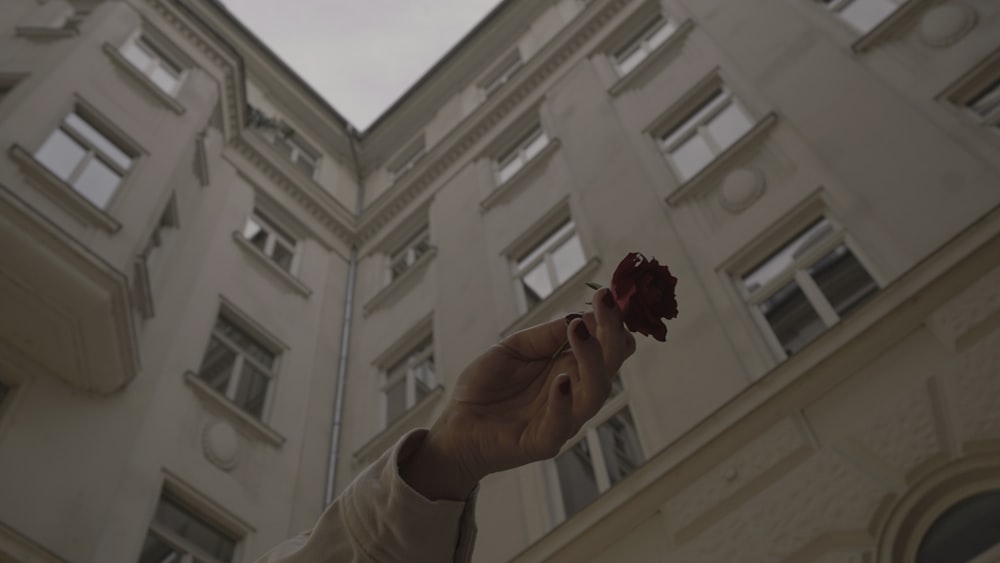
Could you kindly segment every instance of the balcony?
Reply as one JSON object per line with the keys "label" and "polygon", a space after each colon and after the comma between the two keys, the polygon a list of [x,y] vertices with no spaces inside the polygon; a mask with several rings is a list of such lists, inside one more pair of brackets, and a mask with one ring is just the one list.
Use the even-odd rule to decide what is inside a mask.
{"label": "balcony", "polygon": [[127,277],[52,223],[4,185],[0,183],[0,312],[0,352],[13,356],[27,370],[56,377],[78,390],[98,394],[108,394],[124,386],[136,376],[139,370],[139,351],[134,332]]}

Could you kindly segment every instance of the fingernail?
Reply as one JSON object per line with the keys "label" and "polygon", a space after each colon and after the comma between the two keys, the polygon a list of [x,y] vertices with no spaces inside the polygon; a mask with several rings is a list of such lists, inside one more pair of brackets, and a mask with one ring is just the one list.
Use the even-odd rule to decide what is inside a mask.
{"label": "fingernail", "polygon": [[612,309],[616,307],[616,304],[612,293],[609,288],[604,294],[602,298],[603,303],[607,308]]}
{"label": "fingernail", "polygon": [[584,341],[588,340],[590,337],[590,333],[587,327],[585,322],[581,322],[577,324],[575,330],[576,334],[579,340]]}
{"label": "fingernail", "polygon": [[564,377],[562,381],[558,383],[558,389],[561,394],[565,396],[570,395],[571,391],[571,385],[570,381],[568,377]]}
{"label": "fingernail", "polygon": [[566,325],[569,325],[573,320],[578,318],[582,318],[582,315],[578,313],[572,313],[565,316],[565,321]]}

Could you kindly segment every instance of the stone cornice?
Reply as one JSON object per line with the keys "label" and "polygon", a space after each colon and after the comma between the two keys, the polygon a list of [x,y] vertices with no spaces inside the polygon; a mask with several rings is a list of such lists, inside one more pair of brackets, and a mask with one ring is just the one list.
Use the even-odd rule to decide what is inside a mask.
{"label": "stone cornice", "polygon": [[593,37],[634,0],[611,0],[588,19],[571,23],[520,71],[514,87],[506,90],[506,94],[487,101],[456,127],[424,158],[422,163],[407,180],[390,188],[374,200],[362,216],[358,236],[360,244],[370,240],[376,233],[448,171],[457,162],[506,118],[517,111],[527,99],[538,92],[546,81],[550,78]]}

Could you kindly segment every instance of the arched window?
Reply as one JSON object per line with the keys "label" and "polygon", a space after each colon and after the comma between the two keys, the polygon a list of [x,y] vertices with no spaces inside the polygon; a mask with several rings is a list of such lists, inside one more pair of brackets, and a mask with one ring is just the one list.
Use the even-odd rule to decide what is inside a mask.
{"label": "arched window", "polygon": [[976,495],[961,501],[950,508],[935,521],[921,542],[916,559],[917,563],[962,563],[979,562],[976,558],[992,548],[1000,550],[1000,489]]}

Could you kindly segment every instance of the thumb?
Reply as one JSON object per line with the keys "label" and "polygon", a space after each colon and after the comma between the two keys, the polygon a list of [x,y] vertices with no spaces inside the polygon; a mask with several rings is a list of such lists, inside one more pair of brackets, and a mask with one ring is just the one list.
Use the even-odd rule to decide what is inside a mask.
{"label": "thumb", "polygon": [[573,415],[572,411],[573,397],[573,390],[569,375],[565,373],[561,373],[554,378],[549,390],[546,408],[539,429],[539,445],[545,459],[551,458],[558,454],[561,447],[573,435]]}

